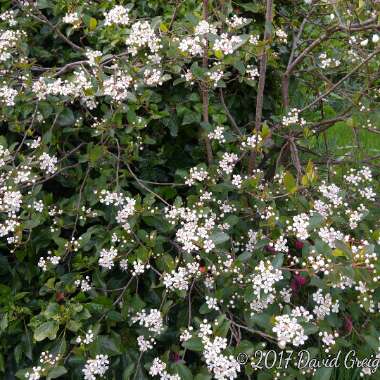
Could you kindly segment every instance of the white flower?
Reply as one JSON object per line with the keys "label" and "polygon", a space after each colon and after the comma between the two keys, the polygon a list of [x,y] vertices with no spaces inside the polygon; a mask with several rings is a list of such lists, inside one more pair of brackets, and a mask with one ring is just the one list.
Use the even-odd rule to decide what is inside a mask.
{"label": "white flower", "polygon": [[265,262],[261,260],[259,264],[255,268],[254,273],[251,277],[251,281],[253,289],[253,292],[259,300],[263,293],[264,294],[274,293],[275,291],[274,285],[278,282],[283,279],[282,271],[274,268],[271,264],[269,260]]}
{"label": "white flower", "polygon": [[145,352],[153,348],[155,342],[154,338],[147,339],[143,336],[139,336],[137,339],[137,342],[139,347],[139,351],[141,352]]}
{"label": "white flower", "polygon": [[238,156],[234,153],[231,153],[225,152],[222,157],[222,159],[219,163],[219,171],[228,175],[232,173],[233,169],[236,164],[238,160]]}
{"label": "white flower", "polygon": [[239,189],[241,188],[242,183],[242,179],[241,175],[233,175],[231,183],[236,187]]}
{"label": "white flower", "polygon": [[45,376],[46,372],[46,369],[55,367],[60,357],[59,355],[55,356],[55,355],[49,353],[49,351],[43,351],[40,356],[39,361],[39,365],[34,367],[32,367],[32,372],[29,372],[29,371],[25,373],[25,378],[29,380],[38,380]]}
{"label": "white flower", "polygon": [[74,28],[78,28],[80,24],[81,18],[80,20],[80,15],[76,12],[71,12],[73,13],[68,13],[62,18],[62,22],[68,24],[72,24]]}
{"label": "white flower", "polygon": [[238,28],[242,26],[248,22],[248,19],[244,18],[245,17],[240,17],[236,15],[233,15],[231,18],[226,20],[227,25],[231,28],[234,29]]}
{"label": "white flower", "polygon": [[86,276],[85,279],[79,280],[79,279],[75,281],[75,285],[78,287],[80,287],[81,291],[86,292],[90,290],[91,290],[90,277],[88,276]]}
{"label": "white flower", "polygon": [[227,339],[222,337],[217,336],[212,340],[208,335],[210,334],[203,334],[203,332],[201,336],[204,345],[204,349],[203,354],[208,370],[212,373],[214,378],[218,380],[231,380],[237,378],[240,371],[240,365],[236,360],[233,355],[227,356],[221,352],[227,347]]}
{"label": "white flower", "polygon": [[18,93],[17,90],[13,89],[5,84],[4,84],[0,86],[0,103],[3,103],[8,106],[14,106],[15,104],[15,99]]}
{"label": "white flower", "polygon": [[224,135],[224,127],[222,126],[217,126],[212,132],[208,133],[208,138],[211,140],[215,140],[219,142],[219,143],[223,143],[226,141]]}
{"label": "white flower", "polygon": [[9,190],[5,191],[4,191],[2,199],[0,199],[0,210],[3,212],[11,213],[15,213],[19,211],[21,207],[22,201],[22,195],[20,191],[16,191]]}
{"label": "white flower", "polygon": [[212,82],[214,87],[217,87],[218,82],[223,78],[224,74],[222,70],[220,69],[215,69],[217,70],[207,72],[207,75]]}
{"label": "white flower", "polygon": [[134,323],[138,322],[140,326],[147,328],[150,332],[157,334],[161,333],[163,329],[163,320],[160,311],[156,309],[152,309],[147,313],[145,309],[135,315],[132,319],[133,323]]}
{"label": "white flower", "polygon": [[179,48],[182,52],[187,53],[193,56],[200,56],[203,54],[203,50],[206,43],[205,39],[198,36],[194,36],[196,37],[187,37],[180,41]]}
{"label": "white flower", "polygon": [[341,63],[342,62],[335,58],[333,58],[327,57],[327,55],[326,53],[322,53],[319,55],[320,65],[322,68],[337,67],[341,64]]}
{"label": "white flower", "polygon": [[307,230],[309,226],[309,217],[306,213],[302,213],[293,217],[293,223],[292,225],[288,227],[288,230],[295,233],[298,239],[305,240],[309,237],[309,234]]}
{"label": "white flower", "polygon": [[278,252],[282,252],[286,253],[290,250],[289,249],[287,245],[287,240],[284,236],[280,236],[274,243],[269,243],[270,246],[274,247],[275,251]]}
{"label": "white flower", "polygon": [[193,332],[193,327],[190,326],[189,328],[184,330],[181,334],[180,336],[180,340],[181,342],[185,342],[192,338],[193,335],[192,330]]}
{"label": "white flower", "polygon": [[328,199],[328,201],[332,203],[334,207],[340,206],[342,204],[343,200],[342,196],[341,195],[341,189],[337,186],[334,184],[330,184],[328,185],[324,183],[319,187],[319,190],[322,194],[324,197]]}
{"label": "white flower", "polygon": [[45,153],[43,153],[39,158],[41,170],[47,172],[45,173],[51,174],[55,173],[57,169],[56,165],[58,161],[58,159],[54,156],[50,156],[49,154]]}
{"label": "white flower", "polygon": [[116,249],[112,247],[109,249],[102,249],[100,253],[99,264],[100,266],[105,268],[110,269],[114,266],[114,260],[117,256],[118,253]]}
{"label": "white flower", "polygon": [[96,355],[95,359],[88,359],[82,371],[84,375],[84,379],[87,380],[96,380],[96,375],[99,375],[101,377],[105,374],[109,367],[109,363],[108,356],[106,355],[98,354],[100,355]]}
{"label": "white flower", "polygon": [[199,267],[199,263],[193,262],[195,263],[188,263],[186,267],[180,267],[176,270],[174,270],[170,273],[165,273],[163,276],[163,281],[165,286],[169,291],[178,289],[179,290],[188,290],[189,284],[192,277],[198,273]]}
{"label": "white flower", "polygon": [[113,75],[108,78],[103,82],[104,90],[104,95],[109,96],[115,101],[118,102],[125,100],[129,94],[130,90],[130,87],[132,83],[132,78],[129,74],[124,72],[118,69]]}
{"label": "white flower", "polygon": [[223,33],[219,38],[215,40],[213,48],[214,51],[222,51],[224,55],[228,55],[233,53],[236,46],[238,44],[241,42],[241,38],[237,36],[232,36],[230,39],[226,33]]}
{"label": "white flower", "polygon": [[276,30],[275,35],[279,38],[280,42],[286,43],[287,41],[287,37],[288,37],[286,32],[281,29],[277,29],[279,30]]}
{"label": "white flower", "polygon": [[16,26],[17,24],[17,22],[15,18],[16,17],[16,13],[15,11],[11,9],[12,10],[8,10],[0,14],[0,20],[7,22],[9,25],[10,26]]}
{"label": "white flower", "polygon": [[254,80],[260,76],[258,75],[260,75],[258,70],[257,67],[251,66],[253,65],[248,65],[247,68],[246,73],[248,74],[249,78],[249,79]]}
{"label": "white flower", "polygon": [[198,180],[198,182],[202,182],[205,181],[208,177],[208,171],[202,168],[194,167],[190,169],[189,175],[186,179],[185,183],[189,186],[190,186],[194,185]]}
{"label": "white flower", "polygon": [[252,45],[257,45],[257,44],[259,41],[259,36],[257,35],[251,35],[249,39],[249,43],[254,44]]}
{"label": "white flower", "polygon": [[132,198],[124,196],[120,193],[110,192],[106,190],[102,190],[100,193],[100,199],[99,197],[100,202],[106,205],[114,205],[118,207],[118,211],[116,217],[116,221],[127,231],[131,230],[129,225],[128,220],[134,213],[136,201]]}
{"label": "white flower", "polygon": [[313,312],[316,316],[318,320],[323,320],[324,318],[332,313],[337,313],[339,310],[339,301],[335,301],[335,303],[333,303],[332,298],[330,294],[323,295],[322,290],[320,289],[311,296],[316,304],[314,308]]}
{"label": "white flower", "polygon": [[131,31],[129,36],[126,40],[126,45],[128,46],[128,50],[132,55],[136,55],[139,48],[148,47],[152,53],[156,53],[161,47],[160,39],[156,35],[153,29],[147,21],[138,21],[132,25]]}
{"label": "white flower", "polygon": [[325,351],[328,353],[330,351],[330,347],[331,347],[336,344],[336,340],[339,336],[339,334],[337,332],[333,333],[329,333],[326,331],[320,331],[318,335],[322,338],[322,341],[325,346]]}
{"label": "white flower", "polygon": [[218,302],[216,298],[208,296],[206,296],[206,303],[209,309],[212,310],[219,310]]}
{"label": "white flower", "polygon": [[344,235],[340,231],[336,231],[333,227],[327,228],[329,227],[323,227],[319,230],[318,234],[324,242],[328,244],[331,248],[335,248],[336,247],[335,242],[337,240],[341,241],[344,239]]}
{"label": "white flower", "polygon": [[104,24],[107,26],[114,24],[117,25],[128,25],[129,21],[128,10],[126,7],[120,5],[116,5],[110,10],[105,14],[105,20]]}
{"label": "white flower", "polygon": [[308,338],[305,334],[304,329],[298,322],[296,318],[286,314],[284,315],[275,317],[275,324],[273,328],[273,332],[275,332],[278,340],[278,344],[281,349],[285,348],[286,344],[290,343],[297,347],[302,346]]}
{"label": "white flower", "polygon": [[82,344],[87,345],[93,342],[94,340],[94,334],[92,330],[90,328],[86,333],[84,337],[78,336],[76,339],[76,343],[78,344]]}
{"label": "white flower", "polygon": [[159,358],[155,358],[150,368],[149,373],[152,376],[162,375],[166,368],[166,363],[162,362]]}
{"label": "white flower", "polygon": [[291,312],[291,316],[294,317],[300,318],[308,322],[314,319],[311,313],[302,306],[296,306]]}
{"label": "white flower", "polygon": [[144,264],[141,260],[137,260],[132,263],[133,268],[132,273],[133,276],[137,276],[142,274],[146,271],[145,270],[150,268],[150,265],[148,264]]}
{"label": "white flower", "polygon": [[372,37],[372,42],[375,43],[379,42],[380,38],[378,34],[374,34]]}
{"label": "white flower", "polygon": [[88,59],[90,65],[92,66],[96,66],[98,58],[102,56],[102,52],[97,50],[86,49],[86,55]]}
{"label": "white flower", "polygon": [[306,123],[304,119],[299,117],[299,113],[300,111],[296,108],[294,108],[290,110],[287,115],[283,117],[282,122],[283,125],[285,126],[289,126],[294,124],[298,124],[299,123],[302,127]]}
{"label": "white flower", "polygon": [[262,137],[259,134],[255,135],[248,136],[246,141],[243,141],[241,145],[243,149],[244,148],[254,149],[259,146],[262,141]]}
{"label": "white flower", "polygon": [[162,76],[162,71],[154,68],[152,69],[146,69],[144,72],[144,81],[146,85],[151,86],[162,85],[163,81]]}
{"label": "white flower", "polygon": [[199,22],[195,29],[195,35],[202,35],[210,33],[212,34],[216,34],[217,32],[215,26],[214,26],[206,21],[204,20],[203,20]]}
{"label": "white flower", "polygon": [[128,268],[128,259],[123,259],[121,260],[120,260],[119,264],[122,271],[126,271]]}
{"label": "white flower", "polygon": [[4,31],[0,31],[0,62],[4,62],[8,60],[12,57],[12,53],[15,53],[14,50],[17,46],[18,41],[22,38],[26,38],[26,34],[23,32],[18,30],[16,31],[8,29]]}

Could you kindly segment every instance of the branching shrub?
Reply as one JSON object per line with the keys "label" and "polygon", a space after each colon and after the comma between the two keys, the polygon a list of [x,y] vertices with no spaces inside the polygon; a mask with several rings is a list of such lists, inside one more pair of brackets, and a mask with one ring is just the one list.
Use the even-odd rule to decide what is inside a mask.
{"label": "branching shrub", "polygon": [[[334,366],[312,364],[338,355],[354,373],[375,378],[380,359],[380,308],[379,265],[380,242],[377,141],[379,120],[379,3],[369,0],[350,0],[172,1],[144,0],[125,2],[78,0],[2,1],[0,23],[0,173],[0,333],[0,371],[4,379],[142,379],[324,379],[332,377]],[[353,133],[353,145],[346,148],[332,143]]]}

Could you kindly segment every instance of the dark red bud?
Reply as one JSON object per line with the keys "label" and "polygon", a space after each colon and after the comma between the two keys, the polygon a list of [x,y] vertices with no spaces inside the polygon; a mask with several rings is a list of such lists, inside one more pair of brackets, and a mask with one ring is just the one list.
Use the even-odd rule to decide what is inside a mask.
{"label": "dark red bud", "polygon": [[291,288],[294,293],[298,293],[299,289],[299,287],[296,281],[294,280],[296,279],[292,279],[291,284]]}
{"label": "dark red bud", "polygon": [[298,240],[296,240],[295,244],[295,248],[298,250],[302,250],[304,246],[304,243],[302,241]]}
{"label": "dark red bud", "polygon": [[307,277],[305,277],[299,274],[296,274],[294,277],[295,281],[297,282],[299,286],[304,286],[307,282],[308,281]]}
{"label": "dark red bud", "polygon": [[298,293],[302,286],[306,285],[306,284],[308,281],[307,277],[305,277],[299,274],[295,274],[291,282],[291,290],[292,288],[293,292]]}
{"label": "dark red bud", "polygon": [[268,253],[276,253],[276,251],[273,246],[268,245],[267,244],[265,248]]}
{"label": "dark red bud", "polygon": [[180,355],[176,352],[170,352],[169,357],[170,361],[175,363],[179,361],[180,359]]}
{"label": "dark red bud", "polygon": [[353,328],[353,324],[351,316],[344,316],[344,329],[347,333],[351,333]]}
{"label": "dark red bud", "polygon": [[65,300],[65,296],[63,292],[56,292],[56,293],[55,297],[57,302],[60,303],[64,301]]}

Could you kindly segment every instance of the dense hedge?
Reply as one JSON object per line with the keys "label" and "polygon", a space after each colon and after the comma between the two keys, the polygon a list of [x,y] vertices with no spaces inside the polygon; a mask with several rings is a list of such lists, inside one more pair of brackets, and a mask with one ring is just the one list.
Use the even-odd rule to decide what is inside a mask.
{"label": "dense hedge", "polygon": [[[69,0],[14,1],[0,3],[0,171],[0,367],[1,379],[23,379],[149,379],[329,379],[338,370],[297,361],[300,351],[319,361],[355,350],[347,363],[350,375],[370,376],[379,364],[380,298],[378,257],[380,250],[378,155],[363,145],[363,137],[375,144],[379,131],[379,3],[371,0],[238,0],[113,1]],[[340,134],[354,134],[352,146],[341,149],[333,144]],[[360,366],[353,356],[360,359],[372,357],[373,361]],[[333,135],[329,132],[338,126],[340,132]]]}

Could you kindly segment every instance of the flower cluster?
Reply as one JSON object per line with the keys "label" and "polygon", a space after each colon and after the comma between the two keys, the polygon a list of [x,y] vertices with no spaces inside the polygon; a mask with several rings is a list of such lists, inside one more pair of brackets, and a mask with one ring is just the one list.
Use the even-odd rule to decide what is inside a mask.
{"label": "flower cluster", "polygon": [[100,193],[100,202],[106,205],[114,205],[118,208],[117,214],[115,219],[126,231],[130,231],[130,226],[127,220],[134,214],[135,210],[136,201],[132,198],[123,196],[123,194],[115,192],[110,192],[106,190],[102,190]]}
{"label": "flower cluster", "polygon": [[320,288],[318,291],[313,294],[313,300],[316,304],[312,312],[316,315],[317,319],[321,320],[332,313],[337,313],[339,310],[339,302],[337,301],[333,302],[332,297],[329,293],[323,296],[323,292]]}
{"label": "flower cluster", "polygon": [[132,319],[134,323],[138,322],[140,326],[142,326],[149,330],[149,332],[156,334],[160,334],[163,330],[164,326],[163,325],[163,320],[160,311],[156,309],[151,309],[148,313],[145,309],[135,315]]}
{"label": "flower cluster", "polygon": [[153,361],[151,366],[149,370],[149,374],[152,376],[159,376],[161,380],[180,380],[180,376],[176,374],[172,375],[168,373],[166,369],[167,367],[166,363],[165,363],[158,358],[155,358]]}
{"label": "flower cluster", "polygon": [[163,277],[163,282],[165,286],[168,290],[187,290],[189,286],[190,281],[194,275],[199,273],[199,263],[189,263],[184,267],[180,267],[176,270],[174,270],[170,273],[165,273]]}
{"label": "flower cluster", "polygon": [[105,19],[104,23],[106,26],[113,25],[122,25],[124,26],[129,24],[128,8],[127,10],[126,7],[120,5],[116,5],[105,14]]}
{"label": "flower cluster", "polygon": [[227,347],[227,339],[223,337],[217,336],[213,337],[211,326],[205,319],[200,326],[200,330],[198,334],[201,339],[204,346],[203,355],[208,368],[209,372],[213,374],[214,378],[218,380],[236,379],[240,370],[240,366],[239,364],[233,355],[224,355],[223,352]]}
{"label": "flower cluster", "polygon": [[128,47],[128,52],[133,56],[137,54],[139,49],[146,47],[149,49],[151,54],[157,53],[162,46],[161,43],[160,38],[155,34],[154,30],[151,26],[148,21],[137,21],[136,23],[132,24],[130,34],[126,40],[126,44]]}
{"label": "flower cluster", "polygon": [[60,358],[59,354],[58,356],[54,355],[47,351],[45,351],[41,353],[38,366],[32,367],[31,371],[27,371],[25,374],[25,378],[29,380],[38,380],[45,376],[46,376],[49,371],[50,370],[55,367],[60,359]]}
{"label": "flower cluster", "polygon": [[98,376],[102,377],[107,371],[109,367],[109,359],[107,355],[106,355],[98,354],[100,355],[96,355],[95,359],[88,359],[82,371],[84,376],[84,380],[96,380],[97,376]]}
{"label": "flower cluster", "polygon": [[208,171],[203,168],[202,168],[195,167],[190,169],[189,175],[186,180],[185,182],[188,186],[192,186],[193,185],[197,182],[201,182],[205,181],[208,177]]}

